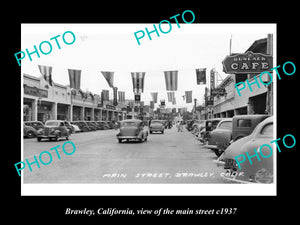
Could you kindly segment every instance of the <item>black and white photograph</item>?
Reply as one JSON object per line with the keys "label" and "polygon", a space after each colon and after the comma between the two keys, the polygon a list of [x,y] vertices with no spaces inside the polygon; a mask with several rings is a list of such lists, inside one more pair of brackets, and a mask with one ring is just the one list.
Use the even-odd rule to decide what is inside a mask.
{"label": "black and white photograph", "polygon": [[[16,66],[20,65],[22,77],[21,91],[22,95],[21,104],[22,137],[21,161],[15,164],[16,172],[22,178],[21,195],[209,195],[276,195],[276,143],[272,142],[276,136],[276,69],[276,24],[193,24],[187,10],[185,19],[181,24],[166,20],[156,25],[148,23],[130,24],[42,24],[21,24],[21,51],[16,54]],[[288,74],[292,72],[293,63],[284,65]],[[290,141],[292,137],[285,138]]]}

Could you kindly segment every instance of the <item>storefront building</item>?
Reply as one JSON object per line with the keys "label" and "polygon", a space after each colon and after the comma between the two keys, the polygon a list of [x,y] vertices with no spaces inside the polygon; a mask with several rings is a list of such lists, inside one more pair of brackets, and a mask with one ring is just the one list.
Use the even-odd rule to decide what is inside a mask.
{"label": "storefront building", "polygon": [[115,106],[111,107],[108,102],[105,104],[101,105],[100,96],[89,92],[87,93],[80,91],[75,92],[71,90],[69,86],[62,85],[52,82],[52,86],[42,77],[35,77],[27,74],[23,74],[23,121],[39,121],[44,122],[51,119],[65,120],[69,121],[84,120],[101,121],[99,120],[110,121],[117,121],[122,120],[126,117],[126,113]]}
{"label": "storefront building", "polygon": [[[225,72],[229,74],[215,89],[225,89],[225,95],[215,95],[212,111],[213,117],[217,118],[230,117],[243,114],[266,114],[273,115],[273,82],[267,86],[260,84],[260,88],[255,82],[255,78],[260,81],[259,76],[263,71],[270,71],[269,69],[273,67],[272,64],[273,59],[272,56],[272,35],[268,35],[268,38],[262,39],[255,41],[245,53],[241,54],[231,54],[230,64],[225,65],[231,69],[235,69],[234,73],[228,72],[225,67]],[[246,79],[251,85],[252,91],[245,89],[241,93],[240,97],[234,85],[240,82],[245,82],[247,86]],[[264,82],[268,84],[268,81],[263,78]],[[228,58],[224,58],[223,64],[224,66],[224,61]],[[246,73],[242,70],[246,70]],[[238,88],[242,85],[241,83]]]}

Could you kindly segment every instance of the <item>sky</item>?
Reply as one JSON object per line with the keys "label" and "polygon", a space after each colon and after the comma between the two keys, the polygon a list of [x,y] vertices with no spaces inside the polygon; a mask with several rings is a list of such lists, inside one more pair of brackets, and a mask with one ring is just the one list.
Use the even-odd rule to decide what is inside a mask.
{"label": "sky", "polygon": [[[231,53],[243,53],[252,45],[255,40],[266,38],[268,33],[274,33],[275,24],[180,24],[180,29],[174,23],[170,32],[166,34],[159,32],[159,38],[155,33],[151,33],[152,41],[146,36],[140,40],[139,46],[133,34],[140,30],[153,30],[153,24],[139,24],[21,24],[21,51],[34,51],[34,45],[38,48],[41,42],[48,41],[52,44],[52,52],[47,55],[40,54],[40,58],[35,54],[31,55],[32,61],[26,56],[21,62],[21,74],[25,73],[37,77],[41,76],[37,65],[52,66],[52,78],[54,82],[64,85],[69,85],[68,69],[81,69],[81,89],[99,95],[102,89],[110,90],[110,95],[112,99],[112,90],[108,85],[101,71],[114,71],[114,85],[121,91],[125,91],[125,99],[134,99],[132,84],[131,72],[146,72],[144,84],[144,91],[141,96],[141,100],[148,104],[151,99],[151,92],[158,92],[158,100],[166,99],[166,107],[186,107],[191,111],[193,103],[186,104],[182,97],[186,91],[193,91],[193,99],[197,97],[197,104],[203,104],[205,87],[209,86],[210,69],[215,68],[220,75],[219,81],[227,76],[222,70],[222,61],[229,53],[230,40],[232,36]],[[167,103],[167,95],[163,71],[178,70],[178,89],[175,94],[177,104]],[[199,68],[207,68],[206,75],[207,85],[196,85],[196,72],[194,71]],[[62,35],[67,31],[71,31],[75,34],[76,40],[72,45],[66,45],[62,39]],[[49,40],[57,35],[61,50],[57,46],[54,40]],[[66,36],[66,41],[72,41],[71,35]],[[43,51],[47,51],[47,45],[43,44]],[[168,27],[162,27],[163,30],[168,30]],[[158,103],[154,107],[158,107]]]}

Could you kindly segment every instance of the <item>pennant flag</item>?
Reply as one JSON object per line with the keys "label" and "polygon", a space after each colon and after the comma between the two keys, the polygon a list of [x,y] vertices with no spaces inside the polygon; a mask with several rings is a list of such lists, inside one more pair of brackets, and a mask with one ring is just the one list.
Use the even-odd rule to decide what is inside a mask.
{"label": "pennant flag", "polygon": [[119,102],[125,102],[125,92],[123,91],[118,91],[118,94]]}
{"label": "pennant flag", "polygon": [[117,92],[118,88],[117,87],[113,87],[113,105],[116,106],[118,105],[117,96]]}
{"label": "pennant flag", "polygon": [[104,101],[109,101],[109,90],[102,90],[101,97],[103,98],[100,98]]}
{"label": "pennant flag", "polygon": [[155,102],[153,103],[157,103],[157,100],[158,92],[151,92],[152,100]]}
{"label": "pennant flag", "polygon": [[70,88],[75,88],[73,89],[79,90],[80,88],[81,74],[81,70],[69,69],[68,68],[69,78],[70,84]]}
{"label": "pennant flag", "polygon": [[52,67],[50,66],[38,65],[38,67],[40,71],[40,72],[46,81],[52,86]]}
{"label": "pennant flag", "polygon": [[197,85],[202,84],[206,84],[206,68],[199,68],[201,69],[196,69],[196,73]]}
{"label": "pennant flag", "polygon": [[168,100],[168,102],[173,102],[175,97],[174,92],[167,92]]}
{"label": "pennant flag", "polygon": [[109,87],[113,88],[114,86],[114,72],[102,71],[101,72],[105,78],[108,83]]}
{"label": "pennant flag", "polygon": [[192,91],[185,91],[186,101],[186,103],[192,103]]}
{"label": "pennant flag", "polygon": [[136,94],[143,93],[144,87],[144,82],[145,72],[131,72],[133,85],[133,92]]}
{"label": "pennant flag", "polygon": [[136,94],[135,93],[134,98],[136,102],[140,102],[141,98],[141,95],[140,94]]}
{"label": "pennant flag", "polygon": [[167,92],[168,91],[177,91],[178,72],[179,71],[164,71],[166,87]]}
{"label": "pennant flag", "polygon": [[174,97],[172,101],[172,104],[175,105],[176,103],[176,98]]}
{"label": "pennant flag", "polygon": [[154,106],[154,101],[150,101],[150,108],[152,108],[153,110]]}

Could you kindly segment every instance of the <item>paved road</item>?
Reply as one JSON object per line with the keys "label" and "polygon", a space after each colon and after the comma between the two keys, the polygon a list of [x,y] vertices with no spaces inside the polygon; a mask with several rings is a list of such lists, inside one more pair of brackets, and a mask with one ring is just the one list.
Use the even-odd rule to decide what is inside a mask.
{"label": "paved road", "polygon": [[[212,151],[203,147],[188,131],[178,132],[174,129],[166,130],[164,134],[150,134],[147,142],[141,143],[118,143],[115,134],[115,130],[102,130],[91,132],[73,134],[69,139],[75,144],[76,149],[73,155],[66,155],[61,148],[66,140],[54,141],[46,141],[39,142],[35,139],[24,139],[24,162],[26,158],[30,162],[34,162],[34,155],[38,158],[40,153],[44,151],[48,151],[52,153],[52,162],[48,165],[41,164],[39,169],[36,164],[32,164],[32,172],[29,171],[28,166],[24,169],[24,183],[129,183],[225,183],[224,179],[219,175],[225,171],[212,162],[216,157]],[[66,152],[72,152],[73,148],[71,144],[66,144],[65,147]],[[57,149],[61,159],[58,159],[57,155],[54,150],[50,151],[50,148],[60,145]],[[47,163],[50,157],[46,154],[43,154],[42,160]]]}

